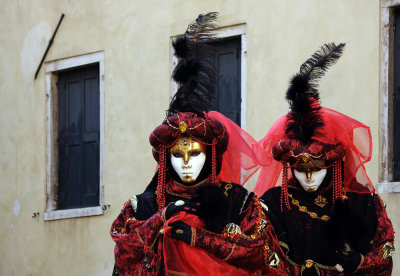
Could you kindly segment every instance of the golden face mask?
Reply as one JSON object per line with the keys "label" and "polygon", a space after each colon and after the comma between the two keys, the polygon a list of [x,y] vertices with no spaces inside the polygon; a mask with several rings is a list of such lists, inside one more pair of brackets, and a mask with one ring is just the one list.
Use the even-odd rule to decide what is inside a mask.
{"label": "golden face mask", "polygon": [[206,157],[206,146],[202,144],[190,137],[180,137],[176,143],[170,150],[170,154],[171,162],[173,168],[184,183],[191,183],[195,181],[199,175],[204,165]]}
{"label": "golden face mask", "polygon": [[[325,177],[328,169],[322,169],[319,167],[325,167],[326,161],[321,159],[314,159],[314,164],[312,161],[304,162],[300,162],[295,166],[294,171],[294,175],[301,185],[305,191],[310,192],[314,192],[318,189]],[[315,162],[318,166],[314,165]]]}

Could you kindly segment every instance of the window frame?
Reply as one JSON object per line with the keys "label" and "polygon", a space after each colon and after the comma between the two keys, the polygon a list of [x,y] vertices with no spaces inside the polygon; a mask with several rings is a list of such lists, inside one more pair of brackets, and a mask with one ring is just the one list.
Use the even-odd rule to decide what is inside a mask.
{"label": "window frame", "polygon": [[400,182],[393,182],[393,158],[392,154],[393,144],[393,120],[391,119],[393,115],[393,108],[392,104],[394,75],[393,64],[394,51],[393,42],[394,38],[392,32],[394,16],[394,9],[400,7],[400,0],[390,0],[386,1],[382,1],[380,17],[381,39],[380,78],[380,96],[381,100],[380,109],[380,130],[379,153],[379,182],[377,186],[378,193],[395,193],[400,192]]}
{"label": "window frame", "polygon": [[[44,214],[44,220],[46,221],[70,218],[100,215],[104,213],[103,207],[104,205],[104,179],[103,175],[104,171],[104,94],[105,90],[104,81],[104,51],[92,53],[53,61],[46,63],[46,94],[47,98],[46,107],[46,123],[47,127],[46,134],[46,210]],[[58,72],[98,63],[99,71],[100,127],[99,156],[99,197],[100,206],[59,210],[57,209],[58,177],[58,147],[57,143],[58,133]]]}

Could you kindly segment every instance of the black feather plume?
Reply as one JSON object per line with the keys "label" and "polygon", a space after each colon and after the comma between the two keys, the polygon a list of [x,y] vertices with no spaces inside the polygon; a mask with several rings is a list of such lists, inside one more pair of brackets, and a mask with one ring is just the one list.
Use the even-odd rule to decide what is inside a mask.
{"label": "black feather plume", "polygon": [[204,111],[208,111],[211,107],[213,98],[215,93],[216,75],[214,64],[215,52],[212,46],[208,44],[214,37],[214,31],[217,26],[213,23],[217,18],[217,12],[215,12],[199,15],[197,19],[189,25],[184,35],[177,38],[172,43],[176,56],[180,59],[172,74],[172,78],[177,82],[179,86],[178,90],[172,99],[167,114],[168,117],[180,112],[192,112],[202,116]]}
{"label": "black feather plume", "polygon": [[218,13],[216,12],[209,12],[211,13],[204,14],[200,14],[197,19],[190,24],[187,29],[185,33],[185,35],[190,41],[195,42],[207,42],[208,40],[214,36],[214,32],[217,27],[218,27],[215,23],[216,19],[217,21]]}
{"label": "black feather plume", "polygon": [[286,134],[291,135],[295,138],[303,142],[307,142],[318,132],[318,128],[322,127],[324,123],[320,114],[318,83],[329,67],[334,64],[342,55],[345,44],[343,43],[336,45],[333,43],[329,43],[324,45],[311,56],[306,62],[301,65],[299,73],[292,77],[289,88],[286,93],[286,98],[290,104],[291,112],[289,113]]}

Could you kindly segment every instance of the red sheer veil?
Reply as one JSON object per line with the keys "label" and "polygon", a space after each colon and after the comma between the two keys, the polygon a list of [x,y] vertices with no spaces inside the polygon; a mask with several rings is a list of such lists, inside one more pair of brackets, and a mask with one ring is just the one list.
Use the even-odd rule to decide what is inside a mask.
{"label": "red sheer veil", "polygon": [[[374,192],[374,187],[367,174],[364,165],[366,162],[370,161],[372,153],[372,141],[370,128],[354,119],[328,108],[321,107],[321,115],[325,124],[319,131],[317,136],[312,137],[312,139],[326,144],[336,144],[341,143],[345,149],[346,153],[343,159],[344,163],[344,188],[346,192],[369,193]],[[284,137],[288,115],[285,115],[276,121],[267,134],[259,143],[263,150],[265,155],[264,160],[257,183],[254,189],[255,194],[261,197],[268,189],[282,185],[282,163],[274,159],[272,155],[272,147]],[[289,178],[291,177],[291,173],[289,169]],[[262,156],[262,154],[254,154],[258,156]]]}
{"label": "red sheer veil", "polygon": [[221,181],[234,183],[244,185],[251,176],[260,168],[260,164],[265,160],[266,156],[264,152],[260,147],[257,141],[250,135],[231,120],[220,113],[215,111],[208,112],[208,116],[222,123],[228,133],[229,137],[227,148],[222,157],[222,165],[221,170],[218,176]]}

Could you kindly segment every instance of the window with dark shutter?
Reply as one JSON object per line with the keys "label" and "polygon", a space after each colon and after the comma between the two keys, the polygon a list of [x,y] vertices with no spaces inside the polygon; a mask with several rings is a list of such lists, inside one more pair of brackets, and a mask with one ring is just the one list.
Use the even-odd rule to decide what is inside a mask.
{"label": "window with dark shutter", "polygon": [[100,103],[99,96],[99,67],[97,65],[61,72],[59,73],[58,120],[58,165],[58,210],[88,207],[99,206],[99,134],[100,128],[99,117],[100,119],[99,108]]}
{"label": "window with dark shutter", "polygon": [[392,182],[400,181],[400,28],[400,8],[395,9],[394,26],[394,64],[393,62],[394,70],[394,78],[393,101],[393,177]]}
{"label": "window with dark shutter", "polygon": [[218,75],[218,80],[214,105],[214,109],[222,113],[240,126],[241,124],[241,38],[237,37],[212,43],[215,48],[217,53],[217,57],[215,60],[215,65]]}

